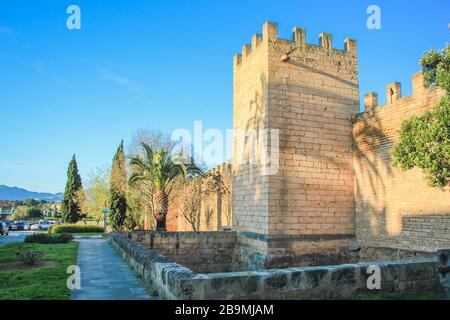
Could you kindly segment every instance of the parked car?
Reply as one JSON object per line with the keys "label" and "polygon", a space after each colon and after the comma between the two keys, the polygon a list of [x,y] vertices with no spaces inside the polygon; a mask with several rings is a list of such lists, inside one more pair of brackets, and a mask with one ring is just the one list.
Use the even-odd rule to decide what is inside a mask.
{"label": "parked car", "polygon": [[9,233],[9,228],[7,224],[7,223],[4,222],[0,222],[0,234],[3,236],[7,236]]}
{"label": "parked car", "polygon": [[53,227],[54,222],[48,221],[43,221],[36,224],[34,224],[29,228],[32,230],[48,230],[52,225]]}
{"label": "parked car", "polygon": [[13,223],[9,226],[9,230],[12,231],[23,231],[24,229],[24,227],[25,223],[23,222],[15,222]]}
{"label": "parked car", "polygon": [[30,229],[32,224],[30,223],[26,223],[25,221],[24,226],[24,230],[32,230]]}

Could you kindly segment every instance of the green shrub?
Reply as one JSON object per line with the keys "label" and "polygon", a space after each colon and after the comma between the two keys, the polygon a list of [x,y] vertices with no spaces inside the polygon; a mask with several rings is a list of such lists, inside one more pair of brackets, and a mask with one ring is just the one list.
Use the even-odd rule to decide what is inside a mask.
{"label": "green shrub", "polygon": [[29,266],[35,265],[38,260],[44,255],[44,252],[40,250],[27,249],[16,253],[17,257],[21,261],[26,265],[31,265]]}
{"label": "green shrub", "polygon": [[36,218],[41,218],[42,216],[42,211],[37,207],[30,207],[22,205],[17,207],[14,211],[14,214],[11,216],[12,220],[24,220]]}
{"label": "green shrub", "polygon": [[103,233],[103,228],[101,227],[89,225],[75,225],[65,224],[63,225],[55,225],[50,228],[49,232],[53,234],[64,233]]}
{"label": "green shrub", "polygon": [[394,146],[392,153],[394,161],[394,165],[398,165],[405,171],[415,167],[421,168],[431,186],[443,188],[450,185],[450,95],[446,95],[437,106],[421,116],[416,116],[403,122],[400,132],[400,138],[399,143]]}
{"label": "green shrub", "polygon": [[54,235],[48,234],[36,234],[30,235],[25,238],[25,243],[33,243],[48,244],[52,244],[67,243],[72,241],[73,240],[73,236],[69,234],[63,233],[61,234]]}
{"label": "green shrub", "polygon": [[392,148],[392,153],[394,164],[401,167],[405,171],[416,167],[422,169],[430,185],[434,187],[438,187],[444,190],[450,190],[450,155],[450,44],[448,44],[444,50],[437,51],[433,50],[425,54],[421,62],[422,67],[425,79],[425,84],[429,86],[434,85],[447,91],[447,94],[443,96],[436,107],[420,116],[416,116],[406,120],[402,123],[399,142]]}

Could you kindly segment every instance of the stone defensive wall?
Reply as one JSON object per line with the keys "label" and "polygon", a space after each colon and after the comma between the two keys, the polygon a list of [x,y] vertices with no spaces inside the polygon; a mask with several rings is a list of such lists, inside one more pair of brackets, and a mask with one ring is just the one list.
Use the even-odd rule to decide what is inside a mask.
{"label": "stone defensive wall", "polygon": [[[409,96],[402,96],[401,84],[396,82],[386,86],[386,105],[378,105],[378,94],[371,92],[364,97],[365,112],[359,113],[359,88],[357,46],[355,40],[345,38],[343,50],[334,48],[332,34],[324,33],[319,34],[319,45],[306,43],[306,29],[295,27],[292,32],[292,39],[279,38],[277,24],[268,22],[263,26],[261,35],[255,34],[234,59],[234,109],[233,126],[235,130],[275,129],[279,131],[279,151],[267,150],[270,155],[279,159],[278,169],[268,175],[267,165],[261,162],[260,145],[265,142],[257,139],[256,144],[250,143],[248,137],[235,136],[232,168],[221,166],[217,169],[228,173],[232,182],[232,196],[224,198],[216,194],[209,195],[203,200],[197,231],[220,230],[221,226],[231,226],[237,233],[236,262],[240,261],[240,268],[248,269],[271,268],[309,264],[340,263],[354,246],[386,248],[430,252],[450,246],[450,198],[444,191],[429,187],[420,169],[404,172],[392,164],[391,149],[398,140],[401,123],[412,116],[421,115],[435,106],[444,93],[442,89],[425,87],[422,72],[413,75],[413,93]],[[191,231],[192,227],[179,215],[171,231]]]}
{"label": "stone defensive wall", "polygon": [[[217,231],[224,227],[231,227],[232,223],[232,206],[231,193],[232,187],[231,182],[232,178],[232,165],[226,162],[208,170],[208,174],[219,174],[228,192],[212,191],[202,197],[202,199],[196,223],[196,231]],[[179,195],[175,195],[171,200],[167,220],[168,223],[167,228],[168,231],[193,231],[192,225],[187,220],[179,211],[179,207],[177,203]]]}
{"label": "stone defensive wall", "polygon": [[201,273],[224,272],[231,271],[231,263],[234,250],[236,246],[236,236],[235,232],[138,232],[133,232],[128,234],[130,239],[139,243],[146,249],[155,251],[169,259],[177,262],[189,268]]}
{"label": "stone defensive wall", "polygon": [[[233,127],[235,131],[232,166],[218,168],[229,175],[233,185],[229,208],[224,209],[225,201],[219,194],[212,194],[203,200],[197,230],[210,232],[187,232],[192,230],[180,216],[171,223],[169,230],[185,232],[150,232],[112,233],[109,239],[112,244],[143,279],[157,289],[163,299],[307,299],[342,298],[354,295],[435,291],[439,282],[438,269],[445,278],[449,267],[448,250],[440,254],[441,266],[437,267],[436,250],[450,248],[450,198],[447,192],[428,186],[423,174],[419,168],[405,172],[392,165],[391,149],[399,139],[399,131],[403,121],[431,110],[445,93],[439,88],[425,86],[422,72],[413,75],[413,94],[403,98],[400,83],[392,83],[386,87],[386,105],[378,105],[378,94],[371,92],[364,97],[365,112],[360,113],[357,49],[355,40],[345,39],[343,50],[334,48],[332,34],[320,33],[318,46],[306,43],[306,29],[294,28],[291,40],[278,38],[278,24],[268,22],[263,25],[262,35],[256,34],[234,59],[234,80]],[[381,290],[372,291],[367,288],[368,270],[371,266],[381,270]],[[256,135],[256,141],[235,132],[251,132],[257,130],[277,130],[279,137]],[[266,142],[269,146],[265,154],[259,151]],[[275,168],[265,160],[278,160]],[[220,230],[231,223],[231,231]],[[279,148],[271,148],[276,139]]]}
{"label": "stone defensive wall", "polygon": [[[166,299],[196,300],[209,299],[217,300],[234,299],[316,299],[339,298],[375,293],[367,288],[368,268],[374,266],[379,267],[381,274],[381,289],[376,291],[377,294],[386,293],[409,293],[434,291],[439,287],[439,281],[436,258],[349,264],[318,267],[301,267],[282,269],[252,271],[207,273],[197,273],[186,267],[166,257],[156,250],[149,249],[142,244],[129,239],[136,236],[126,234],[112,233],[109,238],[111,244],[145,282],[157,290],[161,298]],[[223,236],[227,240],[232,232],[224,233],[220,232],[207,235],[218,239]]]}
{"label": "stone defensive wall", "polygon": [[414,116],[419,116],[435,107],[445,92],[437,87],[425,88],[423,73],[419,72],[412,77],[413,87],[412,96],[402,96],[401,83],[390,83],[386,88],[386,105],[378,105],[378,94],[371,92],[364,97],[365,112],[354,117],[353,133],[354,143],[355,197],[355,222],[357,239],[363,246],[376,246],[433,252],[440,248],[450,248],[450,197],[448,192],[429,186],[421,170],[416,168],[405,172],[392,165],[391,149],[399,139],[399,131],[403,121]]}
{"label": "stone defensive wall", "polygon": [[251,44],[243,45],[242,53],[234,57],[234,130],[260,129],[279,130],[279,154],[275,152],[272,156],[279,157],[278,170],[267,175],[264,169],[268,166],[260,162],[250,162],[255,147],[235,137],[233,164],[233,228],[240,233],[239,241],[247,246],[249,255],[264,254],[271,261],[277,256],[285,255],[325,253],[351,246],[354,239],[354,183],[352,127],[352,117],[359,112],[358,67],[356,41],[349,39],[344,40],[344,50],[334,48],[332,34],[320,33],[318,46],[306,42],[306,29],[294,27],[291,40],[278,37],[278,25],[267,21],[262,28],[262,35],[253,35]]}

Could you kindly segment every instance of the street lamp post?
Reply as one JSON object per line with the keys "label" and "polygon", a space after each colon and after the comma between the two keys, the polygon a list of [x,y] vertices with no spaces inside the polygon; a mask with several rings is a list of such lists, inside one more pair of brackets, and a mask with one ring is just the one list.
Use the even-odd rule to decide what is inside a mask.
{"label": "street lamp post", "polygon": [[105,207],[104,209],[103,207],[102,213],[103,211],[104,221],[104,233],[106,233],[107,221],[107,214],[110,210],[110,209]]}

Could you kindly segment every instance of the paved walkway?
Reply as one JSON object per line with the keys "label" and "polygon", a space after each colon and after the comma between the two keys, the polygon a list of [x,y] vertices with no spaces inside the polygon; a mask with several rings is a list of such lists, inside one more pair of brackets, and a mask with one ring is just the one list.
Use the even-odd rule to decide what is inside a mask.
{"label": "paved walkway", "polygon": [[99,238],[77,238],[79,245],[77,264],[80,268],[81,278],[81,290],[72,290],[72,300],[142,300],[157,299],[150,295],[148,289],[143,282],[136,276],[128,265],[116,252],[106,240]]}

